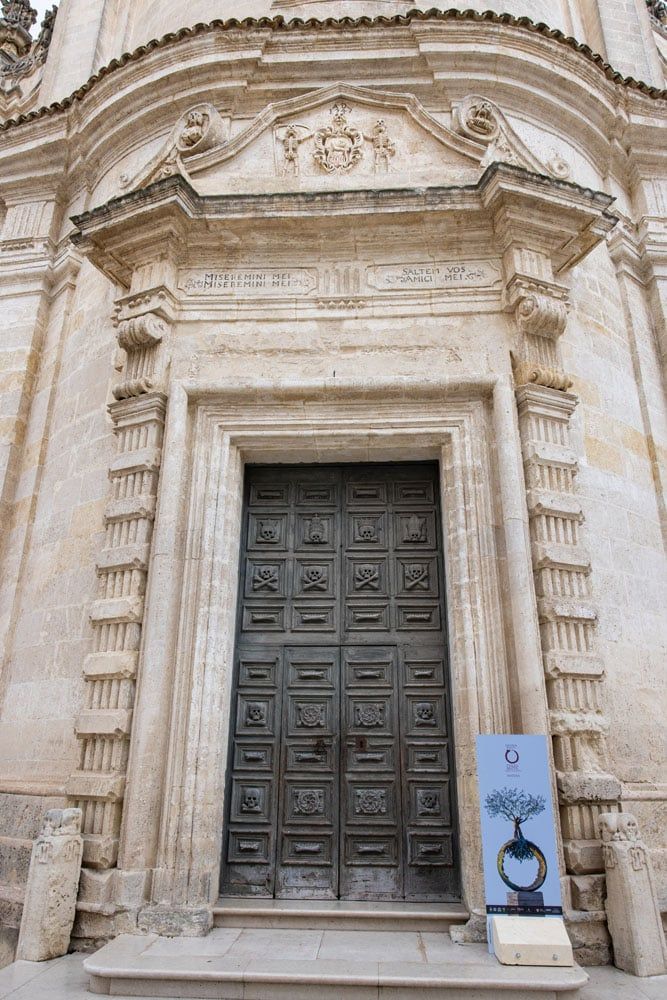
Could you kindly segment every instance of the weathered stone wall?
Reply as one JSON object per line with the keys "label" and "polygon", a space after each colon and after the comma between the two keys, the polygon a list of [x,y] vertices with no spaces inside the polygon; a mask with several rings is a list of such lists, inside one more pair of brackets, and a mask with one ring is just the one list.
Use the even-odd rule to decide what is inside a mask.
{"label": "weathered stone wall", "polygon": [[[653,143],[665,106],[612,83],[584,57],[532,33],[490,28],[482,40],[472,22],[431,50],[426,22],[394,42],[373,35],[373,54],[383,48],[383,81],[377,86],[376,65],[353,34],[347,39],[357,75],[371,87],[405,91],[405,79],[419,80],[416,118],[381,95],[381,113],[352,93],[350,121],[363,120],[366,132],[382,112],[396,148],[390,171],[377,173],[369,137],[359,174],[325,175],[305,152],[298,177],[285,170],[282,119],[268,119],[267,104],[341,82],[330,77],[328,41],[320,34],[303,61],[298,35],[289,37],[294,65],[285,70],[284,40],[262,35],[263,61],[257,70],[256,38],[212,34],[153,52],[110,75],[73,109],[2,134],[4,227],[0,236],[2,323],[0,514],[0,642],[0,919],[8,925],[7,952],[15,936],[32,839],[47,808],[62,806],[70,776],[109,774],[103,741],[117,738],[109,710],[122,682],[128,698],[135,676],[84,682],[85,657],[97,647],[89,618],[94,602],[107,597],[112,571],[143,593],[145,568],[114,563],[104,523],[117,444],[108,412],[112,384],[124,379],[124,412],[145,389],[116,344],[115,304],[141,315],[140,291],[169,285],[167,300],[148,294],[146,309],[184,306],[171,331],[159,378],[172,406],[184,384],[319,383],[326,379],[406,379],[417,388],[435,377],[466,398],[466,385],[501,379],[509,388],[517,333],[501,288],[501,220],[469,228],[387,226],[366,215],[337,229],[331,223],[307,234],[300,220],[283,222],[279,240],[231,222],[217,246],[200,245],[202,268],[317,267],[322,290],[317,303],[259,307],[254,303],[191,302],[185,288],[164,262],[171,251],[156,243],[154,268],[133,276],[122,255],[87,250],[117,281],[107,278],[69,243],[70,217],[185,168],[195,189],[207,194],[315,192],[474,183],[489,161],[508,161],[533,173],[612,194],[623,220],[615,234],[557,280],[571,285],[572,310],[558,350],[578,404],[570,421],[571,445],[580,466],[574,489],[583,509],[582,543],[590,555],[598,650],[605,676],[596,689],[608,727],[609,771],[623,783],[623,802],[639,819],[653,857],[663,903],[667,903],[665,736],[665,478],[667,423],[664,396],[664,285],[658,251],[666,198],[656,179],[663,168]],[[147,4],[134,24],[124,7],[87,1],[77,36],[78,0],[65,1],[56,39],[60,61],[48,63],[44,94],[60,98],[113,55],[181,26],[183,5]],[[499,279],[484,290],[404,304],[360,303],[367,266],[456,259],[476,240],[475,258],[493,256]],[[236,140],[239,148],[177,161],[173,145],[189,109],[204,101],[225,113],[216,141]],[[503,146],[475,147],[459,116],[471,84],[462,66],[489,73],[474,88],[501,106]],[[573,5],[525,2],[501,7],[576,33]],[[217,4],[195,0],[188,8],[189,21],[267,13],[267,4],[247,3],[226,12]],[[84,833],[103,828],[106,806],[117,843],[121,807],[111,795],[97,808],[92,778]],[[88,869],[83,883],[100,912],[113,898],[128,902],[111,878]],[[299,14],[394,12],[412,4],[301,4]],[[477,425],[495,476],[508,456],[491,417]],[[632,3],[622,12],[637,60],[643,53],[643,7]],[[297,112],[314,132],[330,119],[332,95]],[[84,711],[87,723],[112,727],[97,743],[75,738],[75,723]],[[603,10],[588,4],[586,24],[616,43]],[[513,592],[505,585],[503,595],[507,647],[513,645]],[[506,539],[495,508],[499,553],[492,571],[503,582]],[[90,940],[109,931],[96,915],[78,933]],[[235,45],[244,56],[229,74],[220,73],[216,53],[233,63]],[[130,732],[123,730],[122,766],[126,767]],[[271,7],[270,13],[298,13],[290,3]],[[620,107],[624,116],[623,153],[618,141]],[[318,461],[314,446],[297,457]],[[95,571],[104,550],[108,568]],[[253,138],[242,137],[259,120]]]}

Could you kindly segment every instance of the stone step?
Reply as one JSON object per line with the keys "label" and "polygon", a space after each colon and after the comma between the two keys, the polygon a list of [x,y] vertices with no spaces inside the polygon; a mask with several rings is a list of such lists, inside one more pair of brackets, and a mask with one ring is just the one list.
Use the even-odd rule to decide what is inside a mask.
{"label": "stone step", "polygon": [[470,915],[465,907],[459,904],[299,900],[246,899],[221,898],[214,909],[214,923],[215,927],[305,929],[440,931],[447,932],[452,925],[465,923]]}
{"label": "stone step", "polygon": [[417,991],[428,990],[428,1000],[559,1000],[576,1000],[589,978],[579,967],[568,969],[504,967],[499,965],[483,945],[454,945],[448,934],[427,932],[245,928],[216,928],[206,938],[172,938],[121,936],[84,962],[90,992],[97,995],[188,998],[207,1000],[384,1000],[414,1000]]}

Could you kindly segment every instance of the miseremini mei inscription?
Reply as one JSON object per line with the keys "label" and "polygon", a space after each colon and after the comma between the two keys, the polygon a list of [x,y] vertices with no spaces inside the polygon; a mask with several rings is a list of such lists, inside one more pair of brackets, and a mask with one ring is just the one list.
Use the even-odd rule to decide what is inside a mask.
{"label": "miseremini mei inscription", "polygon": [[[339,265],[333,270],[325,266],[317,269],[295,268],[245,268],[222,270],[189,270],[182,273],[180,287],[188,295],[202,295],[207,297],[260,298],[304,297],[317,290],[327,290],[324,294],[332,294],[332,273],[337,278],[335,294],[353,294],[351,279],[340,282]],[[466,261],[454,260],[368,266],[364,272],[363,266],[346,265],[341,269],[355,274],[354,295],[392,291],[453,290],[464,288],[491,288],[500,282],[501,274],[499,264],[489,260]]]}

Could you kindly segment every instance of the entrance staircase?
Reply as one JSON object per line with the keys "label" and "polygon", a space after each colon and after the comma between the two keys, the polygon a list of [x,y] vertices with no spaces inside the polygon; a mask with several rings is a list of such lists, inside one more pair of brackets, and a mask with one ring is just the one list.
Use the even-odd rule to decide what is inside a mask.
{"label": "entrance staircase", "polygon": [[557,1000],[574,1000],[589,977],[579,968],[569,969],[501,967],[483,945],[455,945],[448,930],[468,918],[463,908],[450,905],[260,901],[224,899],[216,909],[214,930],[205,938],[160,938],[156,936],[121,936],[84,962],[92,993],[97,995],[245,1000],[414,1000],[424,990],[424,1000]]}

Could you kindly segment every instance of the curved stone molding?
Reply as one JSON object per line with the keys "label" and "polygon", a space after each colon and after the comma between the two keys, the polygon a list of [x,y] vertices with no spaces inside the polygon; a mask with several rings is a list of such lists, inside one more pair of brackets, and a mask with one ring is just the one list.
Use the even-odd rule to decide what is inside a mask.
{"label": "curved stone molding", "polygon": [[169,138],[158,154],[136,175],[121,174],[120,182],[121,188],[140,187],[180,172],[187,174],[183,161],[221,145],[228,138],[229,124],[211,103],[200,103],[189,109],[178,119]]}

